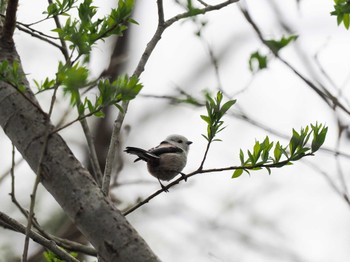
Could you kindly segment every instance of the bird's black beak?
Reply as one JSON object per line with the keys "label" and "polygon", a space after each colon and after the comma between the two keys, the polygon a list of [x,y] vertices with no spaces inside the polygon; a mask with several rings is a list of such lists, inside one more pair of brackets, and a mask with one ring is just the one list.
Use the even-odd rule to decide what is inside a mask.
{"label": "bird's black beak", "polygon": [[189,145],[193,143],[192,141],[187,141],[186,144]]}

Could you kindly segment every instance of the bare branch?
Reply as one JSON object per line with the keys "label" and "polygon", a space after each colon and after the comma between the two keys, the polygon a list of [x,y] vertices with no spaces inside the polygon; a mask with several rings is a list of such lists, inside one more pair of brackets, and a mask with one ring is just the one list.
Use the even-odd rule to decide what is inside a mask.
{"label": "bare branch", "polygon": [[241,6],[239,6],[242,13],[246,19],[249,24],[251,25],[261,41],[274,55],[277,58],[283,63],[290,69],[301,79],[315,92],[319,95],[322,100],[330,106],[334,110],[337,106],[341,109],[349,115],[350,115],[350,110],[348,109],[333,95],[331,93],[327,88],[320,83],[316,83],[321,86],[319,87],[314,83],[308,79],[295,68],[291,64],[281,57],[279,55],[264,38],[262,33],[258,26],[253,19],[247,9],[246,9]]}
{"label": "bare branch", "polygon": [[7,226],[13,230],[17,232],[19,232],[23,234],[28,234],[28,236],[36,242],[40,244],[53,252],[62,259],[66,261],[74,262],[78,262],[80,261],[71,256],[65,251],[61,248],[57,246],[55,242],[46,239],[34,231],[30,230],[27,233],[26,227],[10,217],[5,214],[1,212],[0,213],[0,221],[1,221]]}
{"label": "bare branch", "polygon": [[[211,11],[219,10],[229,5],[240,1],[238,0],[228,0],[216,5],[209,5],[204,8],[200,9],[196,9],[196,13],[199,14],[204,14]],[[170,19],[165,22],[165,26],[167,27],[180,20],[193,16],[193,13],[191,12],[185,12],[181,14],[179,14]]]}
{"label": "bare branch", "polygon": [[[184,174],[180,177],[174,181],[163,187],[152,194],[145,199],[139,202],[132,207],[125,211],[123,214],[125,216],[129,214],[150,201],[151,200],[163,192],[168,192],[168,189],[178,184],[182,181],[186,181],[188,178],[199,174],[212,173],[237,170],[238,169],[253,170],[257,168],[277,168],[290,162],[290,160],[288,159],[277,163],[265,164],[264,164],[249,166],[230,166],[221,168],[201,169],[200,168],[195,171],[190,173],[186,175]],[[312,155],[312,153],[308,153],[303,156],[308,156]]]}

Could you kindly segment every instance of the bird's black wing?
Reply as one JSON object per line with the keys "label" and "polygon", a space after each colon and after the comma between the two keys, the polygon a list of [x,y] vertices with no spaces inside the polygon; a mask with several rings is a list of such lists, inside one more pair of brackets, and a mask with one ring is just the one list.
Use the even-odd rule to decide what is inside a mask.
{"label": "bird's black wing", "polygon": [[135,161],[143,160],[147,162],[150,161],[157,161],[160,157],[160,155],[167,153],[180,153],[184,151],[180,148],[174,146],[170,146],[168,147],[159,147],[153,148],[148,151],[140,148],[134,147],[126,147],[125,152],[131,154],[137,155],[138,157]]}
{"label": "bird's black wing", "polygon": [[151,152],[151,153],[156,155],[159,156],[166,153],[180,153],[184,151],[181,148],[173,146],[169,147],[157,147],[150,150],[149,152]]}
{"label": "bird's black wing", "polygon": [[159,156],[151,152],[140,148],[134,147],[126,147],[126,149],[124,151],[127,153],[137,155],[138,157],[135,161],[143,160],[147,162],[148,161],[152,160],[156,160],[160,158]]}

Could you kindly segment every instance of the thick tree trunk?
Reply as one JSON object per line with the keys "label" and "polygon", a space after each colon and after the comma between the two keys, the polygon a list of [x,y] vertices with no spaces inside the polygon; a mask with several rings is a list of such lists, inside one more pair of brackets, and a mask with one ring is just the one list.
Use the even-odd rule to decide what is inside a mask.
{"label": "thick tree trunk", "polygon": [[[103,194],[89,173],[74,156],[62,138],[56,133],[49,136],[46,151],[41,164],[41,181],[44,186],[53,196],[67,214],[96,249],[102,261],[143,261],[159,261],[147,244],[132,227],[125,218]],[[38,169],[39,159],[43,148],[47,128],[54,129],[46,114],[42,112],[33,94],[29,89],[28,83],[23,74],[23,83],[28,89],[27,93],[22,93],[5,81],[0,81],[0,124],[4,131],[30,166],[35,173]],[[7,59],[11,65],[14,60],[20,61],[14,47],[0,43],[0,63]]]}

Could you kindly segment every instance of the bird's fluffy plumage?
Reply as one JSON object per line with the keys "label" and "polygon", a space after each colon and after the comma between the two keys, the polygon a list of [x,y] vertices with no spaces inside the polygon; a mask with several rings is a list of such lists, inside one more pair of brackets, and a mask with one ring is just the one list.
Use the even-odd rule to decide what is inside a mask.
{"label": "bird's fluffy plumage", "polygon": [[142,160],[147,162],[148,171],[155,177],[161,180],[170,180],[182,171],[186,164],[187,160],[187,155],[189,148],[189,144],[193,143],[183,136],[179,135],[170,135],[156,147],[149,150],[145,150],[140,148],[134,147],[126,147],[125,152],[135,155],[139,157],[134,161]]}

